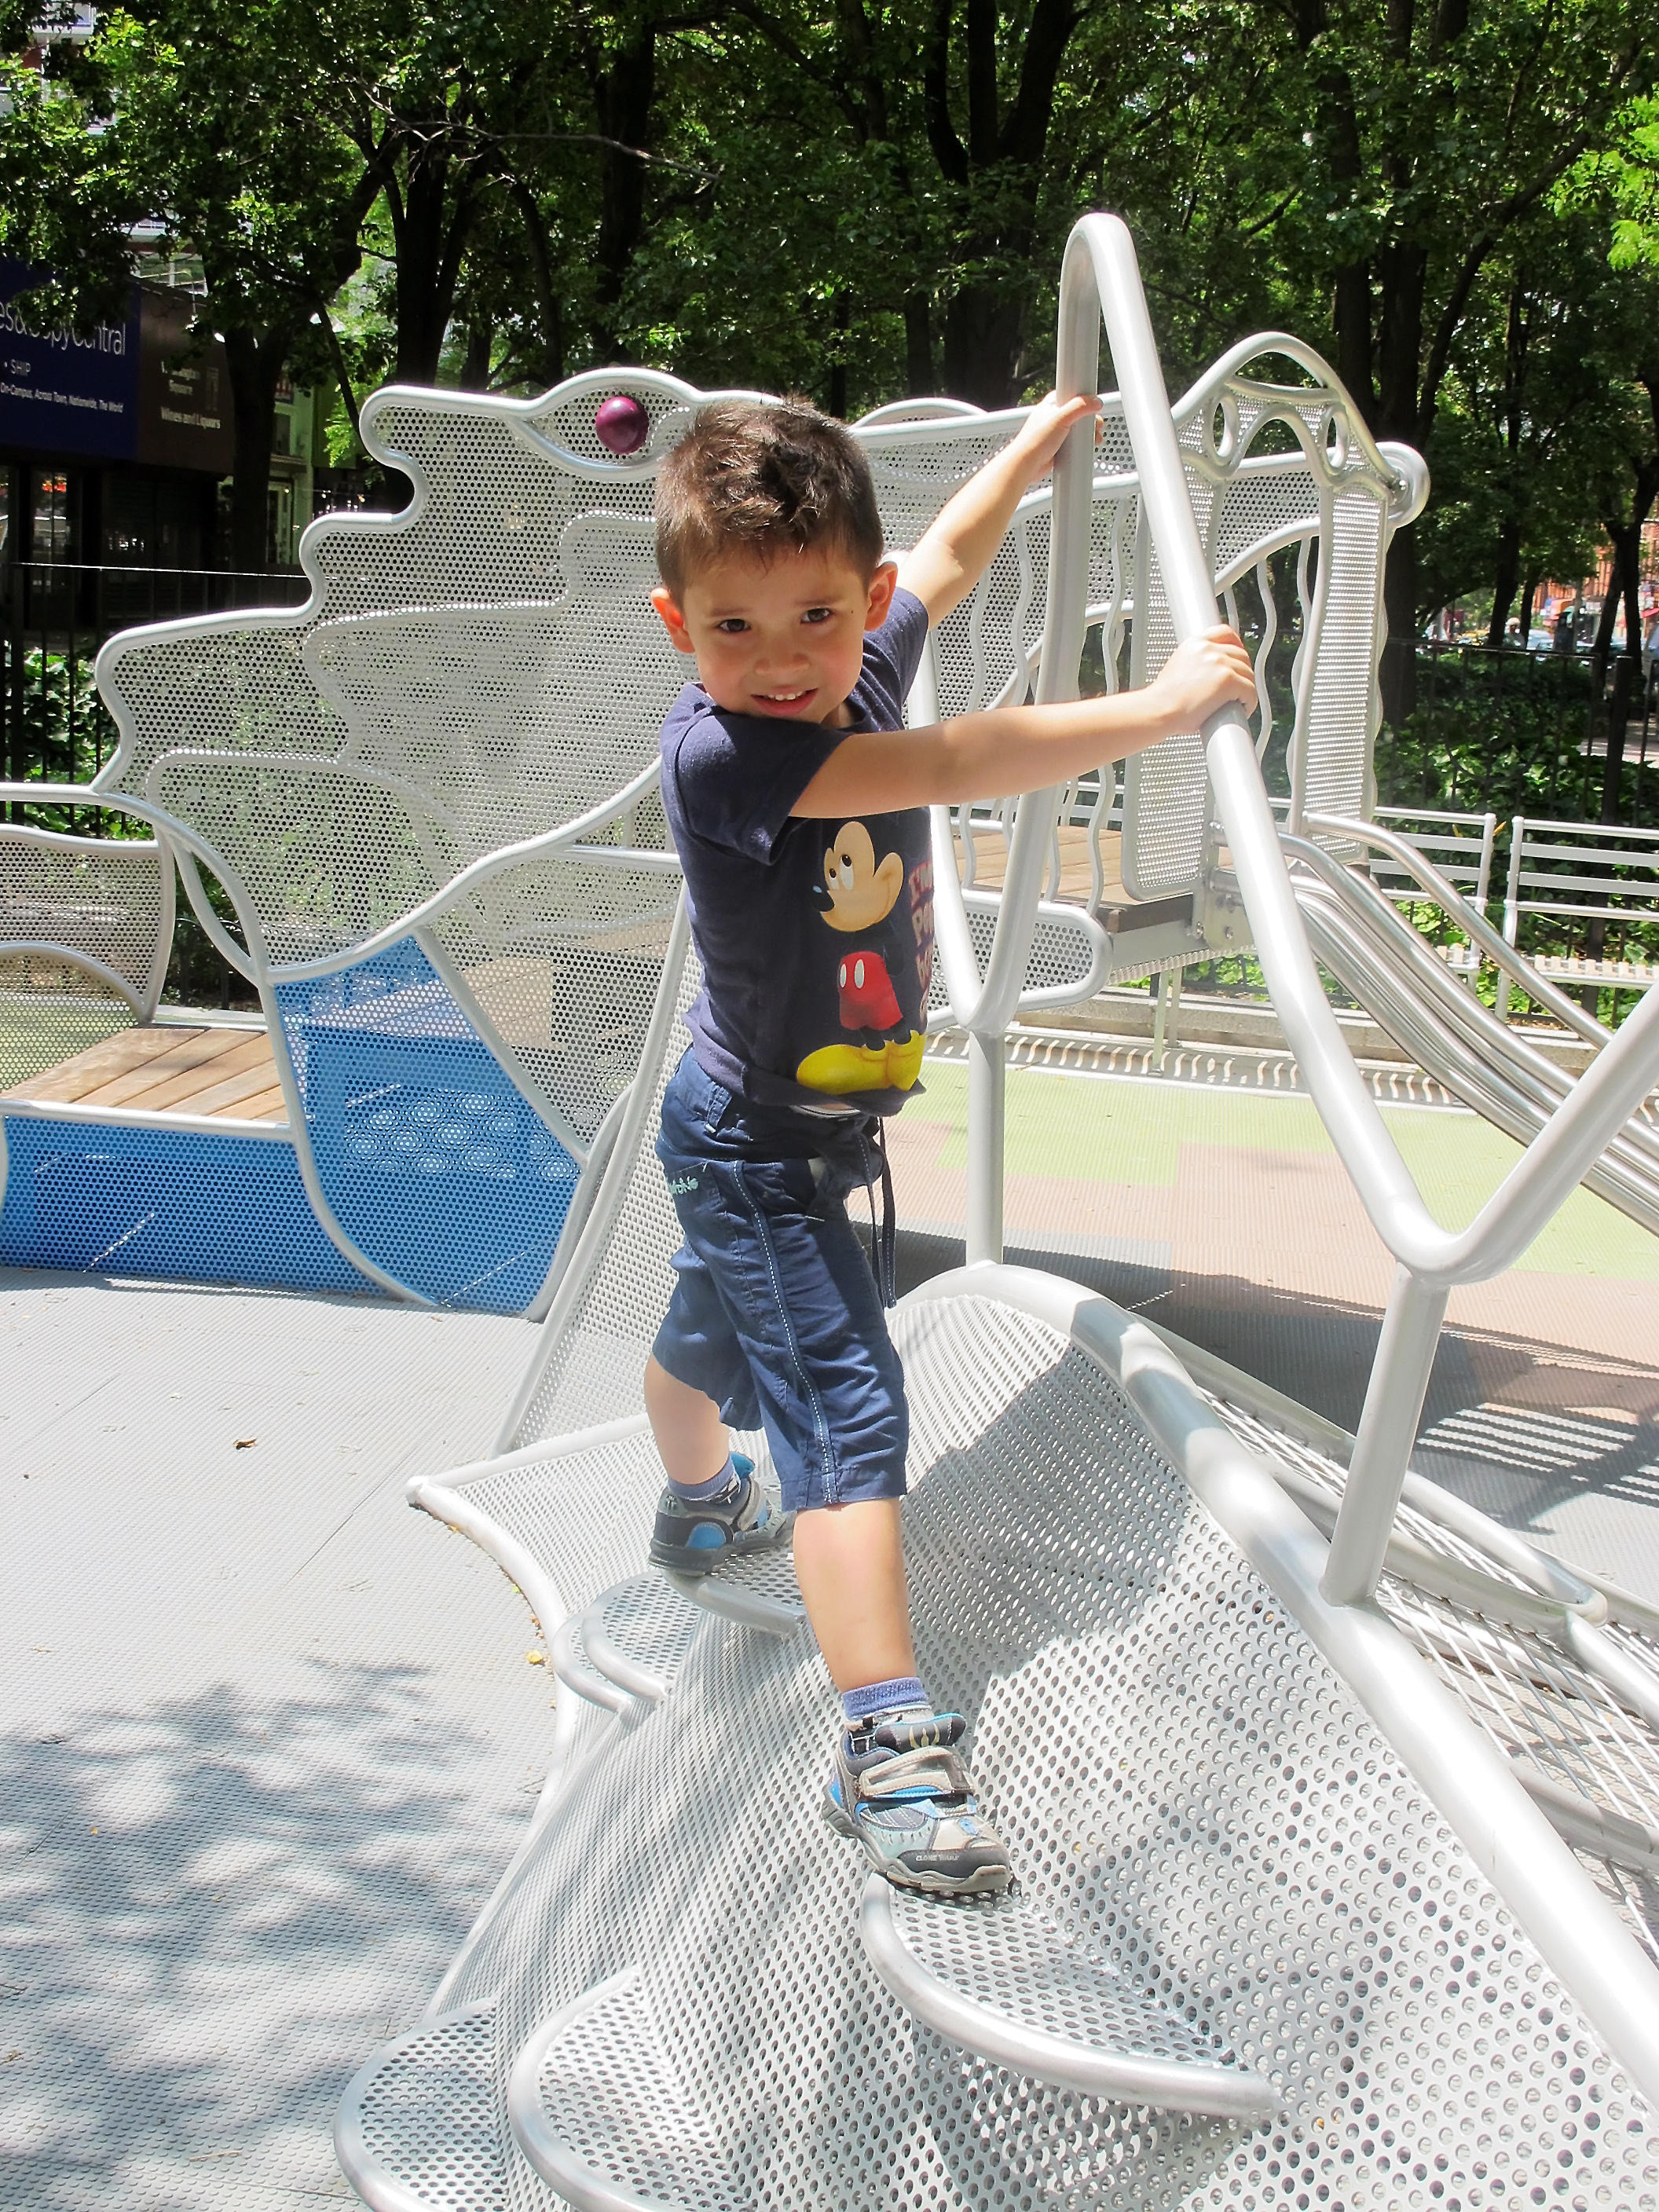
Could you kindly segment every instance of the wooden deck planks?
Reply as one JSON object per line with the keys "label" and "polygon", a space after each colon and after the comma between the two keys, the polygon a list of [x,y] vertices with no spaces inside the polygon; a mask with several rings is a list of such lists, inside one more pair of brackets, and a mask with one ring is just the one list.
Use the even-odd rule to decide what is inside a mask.
{"label": "wooden deck planks", "polygon": [[38,1075],[21,1082],[3,1095],[23,1098],[43,1098],[71,1103],[105,1083],[141,1066],[173,1048],[181,1036],[191,1036],[197,1032],[149,1028],[131,1028],[111,1036]]}
{"label": "wooden deck planks", "polygon": [[240,1120],[283,1121],[287,1113],[266,1032],[226,1027],[167,1027],[133,1028],[4,1091],[0,1097]]}
{"label": "wooden deck planks", "polygon": [[[1060,897],[1063,902],[1089,908],[1094,900],[1087,828],[1066,824],[1058,830],[1060,858]],[[1001,888],[1006,873],[1007,848],[1000,830],[975,826],[975,887],[987,890]],[[1128,903],[1121,877],[1121,832],[1106,830],[1099,836],[1103,876],[1101,905],[1108,908]]]}

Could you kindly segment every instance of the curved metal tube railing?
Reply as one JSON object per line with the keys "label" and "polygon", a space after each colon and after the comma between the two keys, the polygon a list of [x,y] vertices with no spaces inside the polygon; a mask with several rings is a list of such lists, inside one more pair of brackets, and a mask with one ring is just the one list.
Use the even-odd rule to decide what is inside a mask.
{"label": "curved metal tube railing", "polygon": [[[1494,1276],[1522,1253],[1636,1109],[1659,1073],[1659,994],[1652,994],[1610,1042],[1468,1228],[1448,1231],[1431,1216],[1346,1048],[1316,973],[1244,718],[1230,709],[1212,719],[1204,733],[1212,787],[1249,922],[1276,1010],[1314,1103],[1373,1224],[1398,1265],[1324,1585],[1334,1602],[1364,1601],[1372,1594],[1388,1545],[1450,1287]],[[1212,628],[1218,620],[1213,582],[1200,541],[1130,233],[1117,217],[1093,214],[1073,228],[1061,275],[1057,387],[1063,398],[1098,389],[1100,332],[1104,323],[1174,626],[1182,639]],[[1056,465],[1048,640],[1042,672],[1049,696],[1060,696],[1063,673],[1074,670],[1085,602],[1092,430],[1074,431]],[[1042,841],[1026,802],[1010,854],[1009,895],[1033,906],[1035,882],[1027,883]]]}

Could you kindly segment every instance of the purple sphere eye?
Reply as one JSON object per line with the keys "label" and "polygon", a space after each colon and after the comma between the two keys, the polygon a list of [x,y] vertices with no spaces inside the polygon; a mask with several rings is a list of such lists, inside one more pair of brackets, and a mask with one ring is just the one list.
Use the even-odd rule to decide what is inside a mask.
{"label": "purple sphere eye", "polygon": [[650,428],[650,416],[642,402],[626,394],[615,394],[602,401],[594,417],[595,434],[602,445],[612,453],[623,457],[637,452],[647,443]]}

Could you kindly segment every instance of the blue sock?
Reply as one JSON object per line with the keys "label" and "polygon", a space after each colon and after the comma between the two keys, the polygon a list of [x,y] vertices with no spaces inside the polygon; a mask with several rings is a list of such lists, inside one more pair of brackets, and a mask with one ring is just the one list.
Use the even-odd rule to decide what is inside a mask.
{"label": "blue sock", "polygon": [[688,1485],[670,1480],[669,1486],[678,1498],[687,1504],[704,1504],[724,1498],[738,1488],[748,1463],[740,1470],[729,1451],[726,1461],[714,1475],[704,1483]]}
{"label": "blue sock", "polygon": [[892,1678],[842,1693],[843,1717],[848,1729],[858,1729],[879,1715],[906,1710],[932,1711],[924,1685],[918,1676]]}

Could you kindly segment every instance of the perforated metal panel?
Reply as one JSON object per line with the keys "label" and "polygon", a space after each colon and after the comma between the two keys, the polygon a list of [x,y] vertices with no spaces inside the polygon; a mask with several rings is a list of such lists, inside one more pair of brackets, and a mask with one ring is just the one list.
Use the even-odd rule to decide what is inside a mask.
{"label": "perforated metal panel", "polygon": [[376,1288],[346,1260],[320,1229],[302,1185],[292,1143],[172,1128],[96,1124],[12,1115],[3,1120],[7,1170],[0,1222],[0,1263],[20,1267],[72,1268],[165,1279],[346,1291]]}
{"label": "perforated metal panel", "polygon": [[[1308,386],[1275,386],[1241,376],[1261,342],[1244,341],[1176,405],[1176,425],[1195,514],[1225,613],[1237,612],[1229,595],[1244,576],[1255,574],[1267,623],[1257,641],[1262,747],[1267,744],[1268,702],[1260,663],[1279,635],[1279,613],[1265,564],[1273,554],[1295,550],[1295,717],[1289,749],[1292,790],[1307,808],[1362,813],[1370,802],[1372,750],[1381,711],[1376,676],[1384,635],[1381,596],[1383,555],[1403,502],[1399,485],[1327,366],[1304,348],[1275,338],[1269,350],[1291,354],[1310,375]],[[1134,896],[1149,900],[1192,889],[1202,866],[1208,813],[1201,750],[1196,737],[1178,738],[1126,763],[1122,880]],[[1146,608],[1133,640],[1135,681],[1154,675],[1173,646],[1173,635],[1147,535],[1138,521],[1138,562]]]}
{"label": "perforated metal panel", "polygon": [[1323,540],[1326,602],[1317,649],[1308,665],[1302,746],[1305,805],[1310,811],[1362,817],[1370,811],[1371,744],[1380,720],[1376,666],[1384,629],[1382,609],[1383,569],[1389,536],[1387,502],[1379,488],[1363,483],[1340,489],[1331,502],[1331,526]]}
{"label": "perforated metal panel", "polygon": [[577,1159],[512,1084],[413,939],[318,982],[280,984],[274,994],[303,1107],[313,1158],[330,1208],[351,1242],[397,1279],[430,1299],[489,1310],[520,1311],[533,1299],[547,1274],[580,1171]]}
{"label": "perforated metal panel", "polygon": [[[129,1002],[118,992],[50,956],[0,956],[0,1092],[46,1072],[73,1055],[135,1024],[136,1017]],[[82,988],[63,988],[72,981]]]}
{"label": "perforated metal panel", "polygon": [[152,1008],[164,974],[173,916],[173,864],[153,840],[70,836],[0,823],[0,1091],[27,1079],[126,1027]]}
{"label": "perforated metal panel", "polygon": [[[163,931],[171,920],[171,864],[154,840],[72,836],[0,823],[0,944],[60,946],[90,957],[125,980],[141,1000],[147,999],[160,981],[156,969]],[[78,974],[57,978],[57,988],[82,981]],[[37,987],[50,990],[53,981],[41,975]],[[14,988],[24,980],[13,975]]]}
{"label": "perforated metal panel", "polygon": [[[582,1723],[588,1744],[512,1887],[483,1924],[443,2001],[490,2008],[497,2095],[525,2053],[518,2124],[586,2203],[616,2190],[686,2211],[821,2203],[853,2208],[1225,2207],[1446,2205],[1473,2212],[1528,2203],[1644,2209],[1659,2204],[1659,2168],[1648,2118],[1535,1952],[1357,1703],[1202,1508],[1103,1373],[1044,1323],[980,1297],[912,1301],[896,1316],[914,1414],[906,1543],[921,1667],[936,1698],[969,1715],[973,1765],[1017,1860],[1018,1917],[902,1906],[921,1956],[966,1996],[1066,2029],[1121,1986],[1126,2041],[1161,2023],[1170,2056],[1232,2057],[1276,2085],[1285,2115],[1258,2127],[1115,2105],[1016,2075],[922,2027],[873,1975],[856,1934],[862,1859],[822,1826],[817,1809],[837,1705],[809,1635],[764,1636],[644,1595],[638,1576],[661,1468],[646,1431],[573,1447],[548,1434],[626,1411],[658,1314],[677,1231],[645,1115],[567,1307],[570,1350],[548,1362],[518,1429],[519,1456],[467,1480],[467,1507],[523,1548],[577,1614],[605,1591],[578,1659],[599,1664],[606,1640],[659,1675],[662,1702]],[[518,2212],[553,2201],[520,2149],[506,2152],[505,2203]],[[405,2071],[412,2141],[429,2172],[441,2120]],[[382,2172],[412,2173],[395,2127],[382,2138]]]}
{"label": "perforated metal panel", "polygon": [[[1577,1657],[1561,1632],[1499,1617],[1495,1606],[1481,1610],[1428,1589],[1401,1570],[1383,1575],[1378,1601],[1531,1785],[1563,1793],[1568,1803],[1568,1836],[1603,1892],[1620,1908],[1644,1948],[1659,1958],[1659,1739],[1618,1689]],[[1395,1528],[1432,1558],[1468,1565],[1526,1600],[1534,1593],[1502,1558],[1407,1504],[1398,1510]],[[1246,1441],[1316,1482],[1336,1501],[1346,1486],[1346,1470],[1322,1454],[1273,1428],[1237,1404],[1217,1398],[1218,1411]],[[1613,1621],[1601,1631],[1627,1664],[1650,1679],[1659,1698],[1659,1643],[1639,1628]],[[1617,1846],[1613,1855],[1587,1846],[1570,1823],[1576,1807],[1583,1821],[1609,1821]]]}
{"label": "perforated metal panel", "polygon": [[496,2075],[493,2018],[488,2008],[449,2014],[399,2044],[397,2059],[380,2069],[356,2114],[362,2149],[371,2160],[392,2164],[431,2212],[501,2212],[506,2202],[501,2100]]}
{"label": "perforated metal panel", "polygon": [[[632,1160],[618,1159],[616,1172],[622,1183],[602,1249],[586,1271],[575,1301],[550,1338],[512,1443],[521,1445],[613,1419],[640,1406],[646,1356],[669,1303],[674,1280],[670,1260],[683,1239],[653,1147],[662,1094],[689,1038],[679,1020],[701,988],[701,968],[688,950],[678,974],[664,981],[673,994],[676,1019],[668,1046],[658,1065],[641,1075],[651,1086],[639,1147]],[[641,1482],[652,1497],[660,1487],[660,1468],[648,1443]],[[634,1561],[626,1539],[616,1568],[618,1575]]]}
{"label": "perforated metal panel", "polygon": [[[1272,2077],[1286,2100],[1284,2121],[1253,2129],[1115,2106],[1012,2076],[921,2030],[873,1978],[855,1936],[861,1860],[819,1824],[815,1807],[836,1705],[812,1646],[700,1621],[660,1706],[628,1727],[608,1723],[448,2002],[493,2004],[498,2074],[561,2009],[623,1976],[552,2040],[536,2089],[545,2125],[608,2184],[684,2208],[832,2203],[851,2207],[1276,2206],[1651,2206],[1659,2189],[1648,2124],[1563,1994],[1365,1717],[1154,1449],[1112,1386],[1048,1328],[981,1300],[912,1306],[899,1320],[916,1419],[906,1532],[922,1664],[935,1695],[971,1716],[973,1762],[1017,1857],[1024,1906],[1064,1947]],[[649,1451],[643,1440],[492,1479],[495,1507],[515,1482],[543,1492],[547,1564],[570,1594],[613,1565],[621,1456]],[[938,1944],[986,2001],[1030,1975],[1018,1943],[1005,1957],[945,1907]],[[516,2151],[508,2160],[506,2203],[522,2209],[550,2199]]]}

